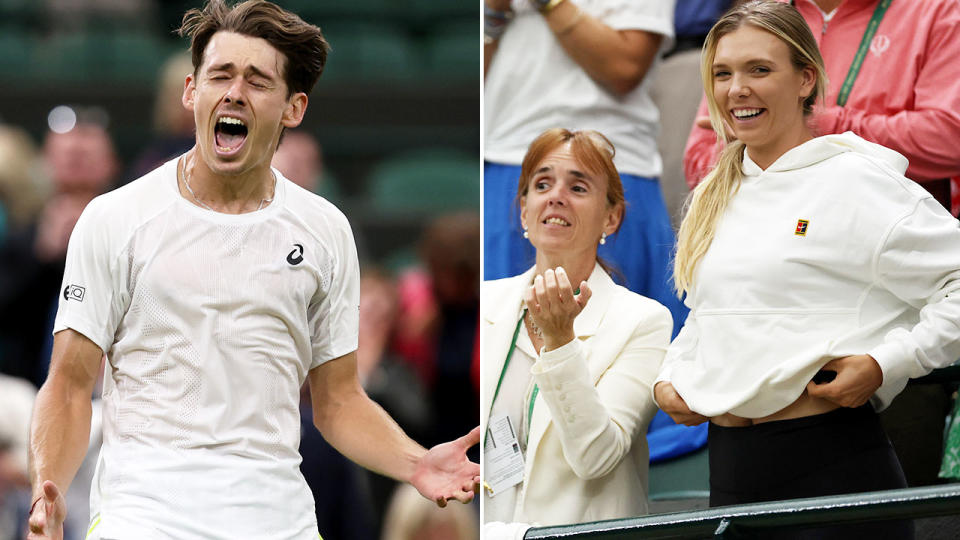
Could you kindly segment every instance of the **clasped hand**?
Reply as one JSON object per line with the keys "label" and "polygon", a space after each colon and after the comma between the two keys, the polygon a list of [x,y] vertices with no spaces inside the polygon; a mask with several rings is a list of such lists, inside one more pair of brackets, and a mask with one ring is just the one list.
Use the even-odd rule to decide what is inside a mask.
{"label": "clasped hand", "polygon": [[527,289],[524,295],[524,302],[536,326],[540,328],[546,350],[552,350],[572,341],[575,337],[573,326],[574,320],[585,307],[592,293],[586,281],[579,283],[579,293],[575,294],[566,272],[563,268],[558,266],[555,270],[549,269],[534,278],[533,285]]}

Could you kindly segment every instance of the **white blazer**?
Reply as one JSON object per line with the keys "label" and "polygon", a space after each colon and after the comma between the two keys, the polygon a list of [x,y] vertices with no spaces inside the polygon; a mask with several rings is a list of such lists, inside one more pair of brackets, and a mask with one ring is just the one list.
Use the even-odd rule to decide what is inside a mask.
{"label": "white blazer", "polygon": [[[550,353],[561,352],[562,359],[545,362],[542,355],[530,370],[540,389],[529,424],[529,436],[525,459],[525,472],[512,521],[550,525],[629,517],[647,513],[648,451],[645,432],[656,410],[651,391],[671,336],[672,322],[669,311],[658,303],[619,286],[597,264],[588,280],[593,295],[574,322],[575,341]],[[524,289],[533,281],[533,268],[522,275],[484,283],[481,290],[482,395],[481,422],[485,431],[495,388],[517,325]]]}

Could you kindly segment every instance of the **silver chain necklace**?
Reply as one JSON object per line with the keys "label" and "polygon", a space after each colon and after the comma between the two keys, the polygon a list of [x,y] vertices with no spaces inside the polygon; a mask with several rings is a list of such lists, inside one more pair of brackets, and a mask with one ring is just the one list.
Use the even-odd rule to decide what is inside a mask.
{"label": "silver chain necklace", "polygon": [[[196,203],[205,208],[211,211],[218,212],[198,198],[190,186],[186,171],[186,158],[185,156],[181,159],[180,166],[180,172],[187,190],[193,198]],[[275,174],[271,171],[274,180],[273,197],[261,199],[260,203],[255,211],[258,211],[262,209],[264,205],[273,202],[276,192],[277,178]]]}

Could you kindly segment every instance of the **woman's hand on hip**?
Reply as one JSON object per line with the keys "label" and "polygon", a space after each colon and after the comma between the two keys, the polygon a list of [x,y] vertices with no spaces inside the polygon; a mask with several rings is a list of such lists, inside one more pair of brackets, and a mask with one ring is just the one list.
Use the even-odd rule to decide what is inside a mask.
{"label": "woman's hand on hip", "polygon": [[706,416],[697,413],[691,410],[670,382],[660,381],[654,386],[654,396],[661,409],[671,417],[676,423],[691,426],[698,425],[709,420]]}
{"label": "woman's hand on hip", "polygon": [[575,337],[573,326],[574,320],[585,307],[592,293],[585,280],[579,284],[579,291],[576,295],[565,270],[560,266],[554,270],[548,270],[534,278],[533,285],[526,291],[524,300],[533,322],[540,328],[546,350],[552,350],[572,341]]}

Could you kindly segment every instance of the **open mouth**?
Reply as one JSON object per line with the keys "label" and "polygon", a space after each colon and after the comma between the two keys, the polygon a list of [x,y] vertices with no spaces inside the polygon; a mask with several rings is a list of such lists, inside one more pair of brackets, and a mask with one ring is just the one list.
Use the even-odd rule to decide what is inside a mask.
{"label": "open mouth", "polygon": [[559,217],[550,217],[543,221],[544,224],[549,224],[567,227],[571,224],[564,219]]}
{"label": "open mouth", "polygon": [[248,130],[245,124],[242,120],[231,117],[223,116],[218,119],[214,129],[216,146],[218,151],[222,153],[232,153],[238,150],[242,146],[246,139]]}
{"label": "open mouth", "polygon": [[735,119],[741,121],[745,121],[753,119],[759,116],[764,113],[767,109],[759,108],[744,108],[740,109],[735,109],[731,111],[732,114]]}

